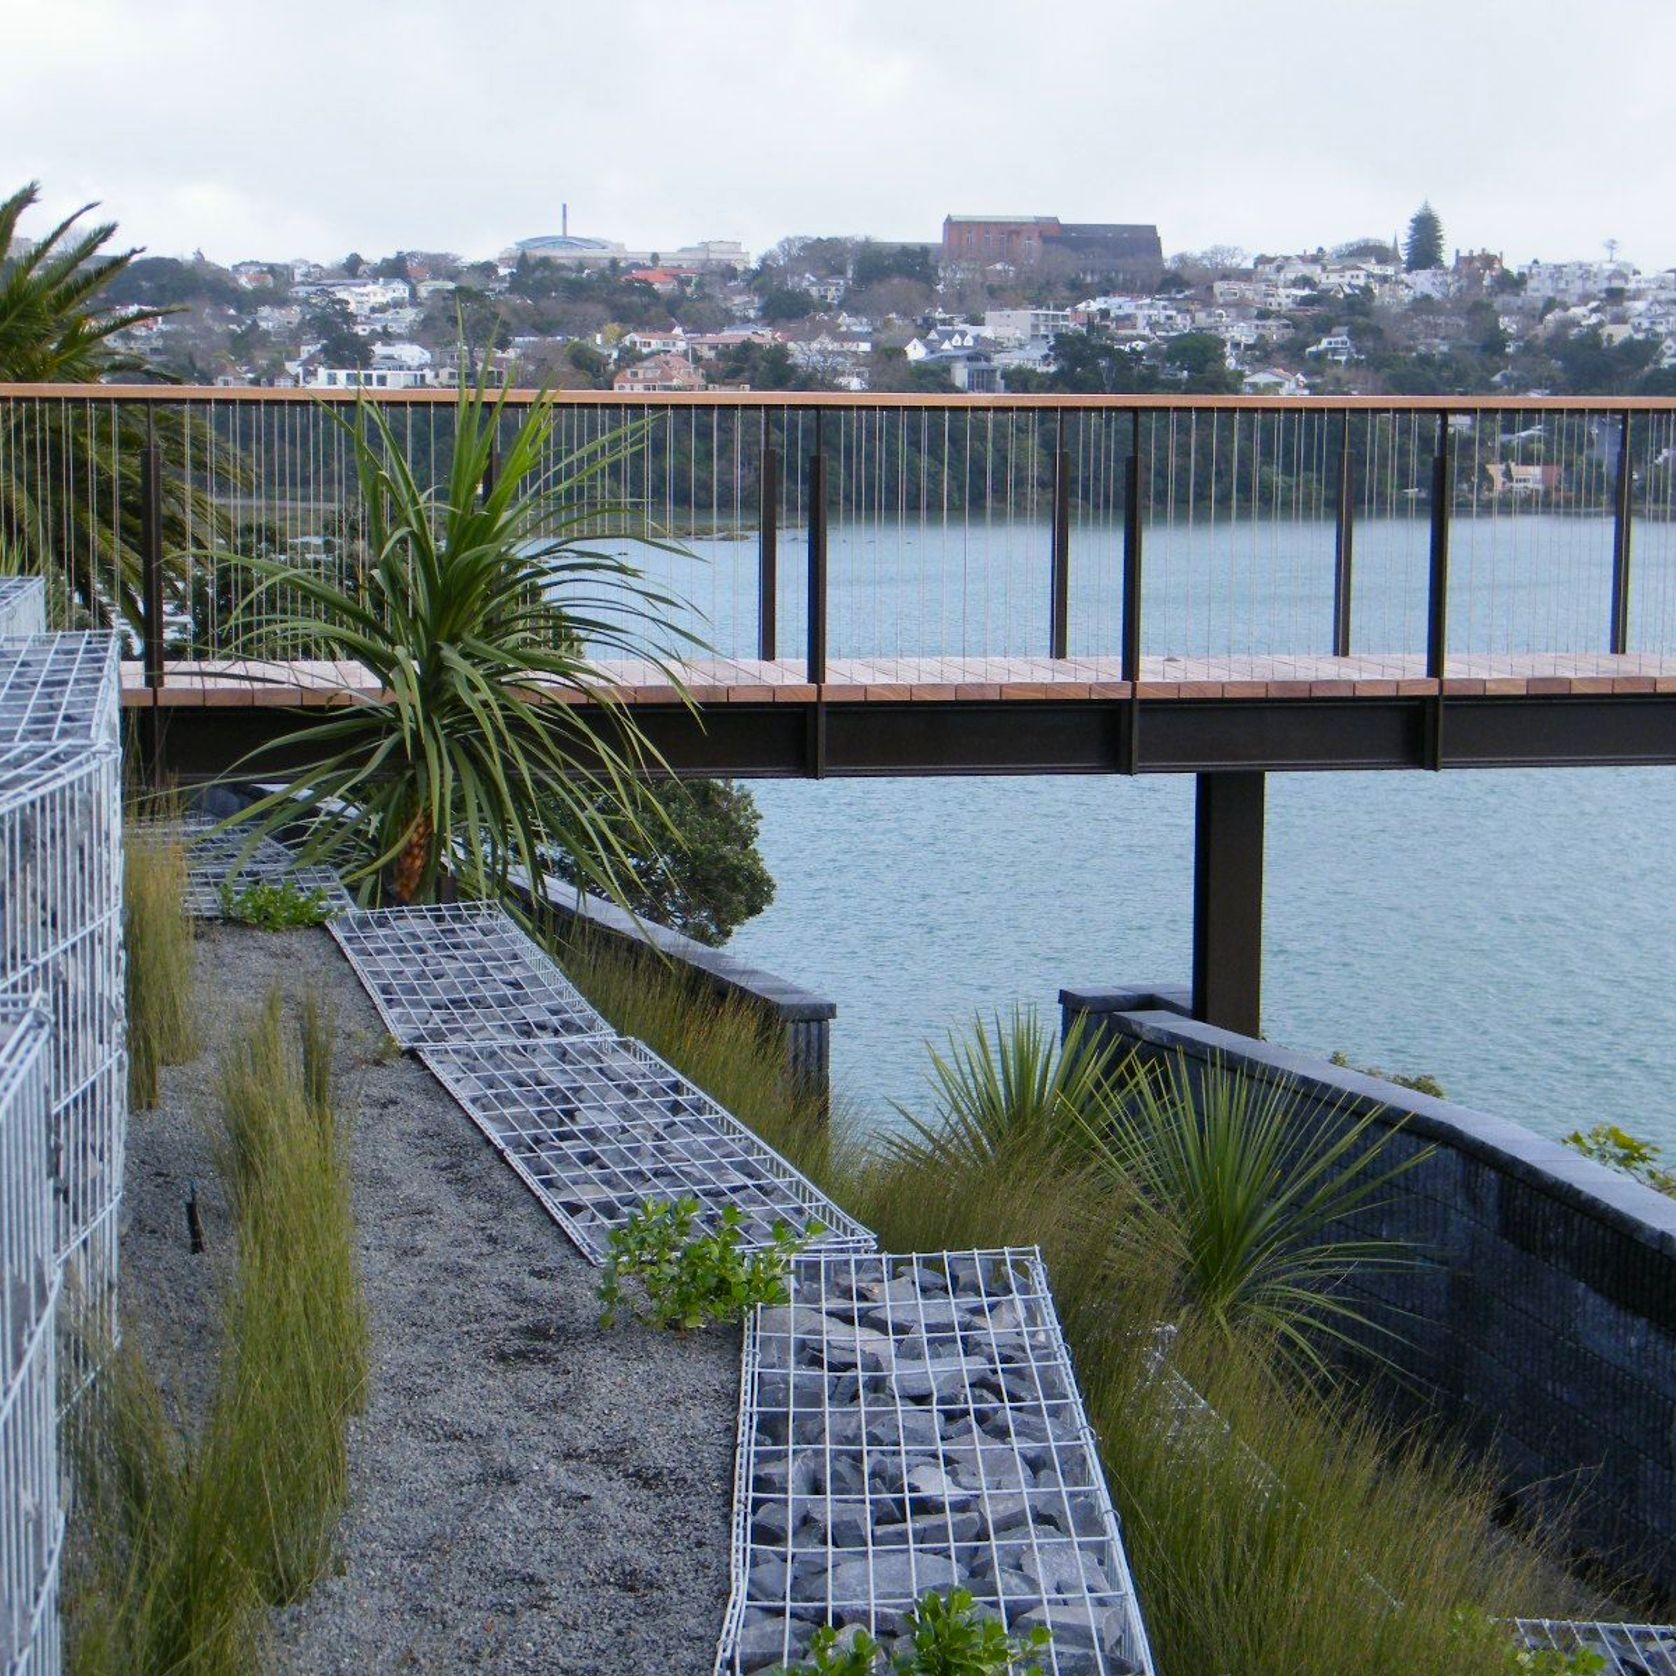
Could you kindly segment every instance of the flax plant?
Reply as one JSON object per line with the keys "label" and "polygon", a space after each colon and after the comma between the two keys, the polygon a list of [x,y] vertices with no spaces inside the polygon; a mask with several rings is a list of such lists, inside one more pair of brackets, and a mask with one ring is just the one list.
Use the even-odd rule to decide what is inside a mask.
{"label": "flax plant", "polygon": [[[661,547],[628,504],[592,500],[616,482],[643,442],[644,427],[619,428],[569,456],[554,457],[555,413],[545,396],[511,427],[505,390],[491,400],[482,384],[462,387],[454,415],[454,445],[440,489],[423,488],[381,407],[363,400],[348,414],[331,413],[354,457],[365,538],[365,569],[346,584],[269,558],[249,561],[263,580],[241,609],[242,634],[252,647],[274,634],[309,639],[319,656],[361,665],[381,691],[336,708],[301,712],[297,728],[268,748],[304,765],[238,816],[265,832],[309,815],[306,859],[340,867],[365,901],[428,902],[453,891],[474,896],[503,894],[515,871],[539,877],[549,848],[565,849],[589,884],[620,898],[635,847],[648,844],[634,777],[665,767],[630,712],[615,697],[595,660],[616,655],[651,661],[678,692],[684,691],[668,660],[695,639],[674,622],[681,606],[618,550],[628,541]],[[264,616],[275,598],[296,602],[291,615]]]}

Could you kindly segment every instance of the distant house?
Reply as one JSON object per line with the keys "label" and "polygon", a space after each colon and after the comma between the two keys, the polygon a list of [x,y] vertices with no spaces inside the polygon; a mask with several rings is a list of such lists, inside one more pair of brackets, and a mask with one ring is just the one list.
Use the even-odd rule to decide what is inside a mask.
{"label": "distant house", "polygon": [[644,356],[656,356],[677,354],[690,359],[687,336],[681,326],[674,325],[661,331],[640,329],[627,333],[622,340],[623,345],[633,353]]}
{"label": "distant house", "polygon": [[317,389],[377,389],[399,390],[434,387],[439,381],[431,367],[405,367],[335,368],[321,366],[315,368],[307,387]]}
{"label": "distant house", "polygon": [[1307,356],[1320,357],[1340,365],[1346,365],[1357,356],[1353,343],[1346,332],[1328,333],[1304,351]]}
{"label": "distant house", "polygon": [[1245,375],[1242,380],[1242,393],[1253,396],[1286,397],[1308,394],[1307,381],[1302,375],[1272,368]]}
{"label": "distant house", "polygon": [[1557,463],[1531,463],[1489,462],[1484,467],[1490,496],[1535,497],[1557,490],[1562,484],[1562,466]]}
{"label": "distant house", "polygon": [[628,393],[702,391],[708,387],[704,375],[684,355],[670,352],[654,355],[617,373],[613,379],[613,391]]}

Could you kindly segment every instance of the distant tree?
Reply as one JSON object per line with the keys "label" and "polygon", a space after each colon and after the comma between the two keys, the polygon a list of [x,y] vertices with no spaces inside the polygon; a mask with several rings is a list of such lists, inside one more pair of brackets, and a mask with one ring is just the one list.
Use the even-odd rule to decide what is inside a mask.
{"label": "distant tree", "polygon": [[895,278],[910,280],[927,287],[935,287],[938,277],[936,261],[929,247],[913,245],[889,246],[865,239],[855,250],[850,272],[851,286],[862,288]]}
{"label": "distant tree", "polygon": [[781,286],[769,290],[761,297],[760,316],[764,321],[772,323],[803,319],[816,312],[820,305],[812,293],[805,290]]}
{"label": "distant tree", "polygon": [[[761,816],[749,789],[724,780],[683,781],[668,780],[651,783],[642,795],[657,808],[642,813],[636,823],[620,823],[633,875],[626,882],[625,905],[646,918],[714,947],[725,943],[737,927],[763,911],[774,898],[775,884],[757,848]],[[575,884],[587,881],[563,852],[556,854],[558,872]],[[601,814],[610,820],[612,811],[602,806]]]}
{"label": "distant tree", "polygon": [[1053,340],[1053,366],[1047,375],[1044,388],[1054,391],[1095,394],[1146,393],[1159,388],[1158,372],[1144,358],[1114,343],[1107,335],[1094,332],[1069,332],[1056,335]]}
{"label": "distant tree", "polygon": [[1166,364],[1187,374],[1184,388],[1193,393],[1237,393],[1241,386],[1240,375],[1228,366],[1225,342],[1213,332],[1189,332],[1168,340],[1165,350]]}
{"label": "distant tree", "polygon": [[1399,259],[1400,253],[1391,243],[1381,238],[1369,237],[1346,242],[1334,248],[1332,254],[1335,259],[1348,262],[1374,262],[1389,263]]}
{"label": "distant tree", "polygon": [[1404,248],[1404,267],[1409,272],[1440,268],[1443,264],[1443,227],[1440,219],[1429,203],[1425,200],[1410,221]]}
{"label": "distant tree", "polygon": [[592,381],[597,387],[608,388],[611,380],[612,366],[610,359],[605,353],[593,345],[583,341],[575,341],[566,346],[566,355],[572,367]]}
{"label": "distant tree", "polygon": [[714,382],[725,384],[744,384],[755,390],[811,390],[832,388],[832,382],[815,369],[797,365],[785,343],[744,342],[720,354],[712,368],[710,376]]}
{"label": "distant tree", "polygon": [[352,314],[342,298],[326,296],[316,301],[305,318],[304,335],[319,342],[318,357],[327,366],[343,368],[365,368],[373,362],[371,342],[354,331]]}
{"label": "distant tree", "polygon": [[124,306],[137,305],[171,309],[196,301],[241,306],[250,299],[228,272],[207,262],[187,261],[164,257],[137,257],[115,273],[103,290],[107,303]]}
{"label": "distant tree", "polygon": [[379,260],[370,270],[373,277],[385,279],[406,281],[409,277],[408,257],[403,253],[398,252]]}
{"label": "distant tree", "polygon": [[868,384],[874,391],[899,392],[948,393],[955,388],[947,367],[941,364],[931,365],[910,362],[902,349],[894,347],[877,347],[873,352]]}
{"label": "distant tree", "polygon": [[364,258],[357,252],[352,251],[342,260],[341,269],[346,276],[352,278],[359,277],[366,266]]}

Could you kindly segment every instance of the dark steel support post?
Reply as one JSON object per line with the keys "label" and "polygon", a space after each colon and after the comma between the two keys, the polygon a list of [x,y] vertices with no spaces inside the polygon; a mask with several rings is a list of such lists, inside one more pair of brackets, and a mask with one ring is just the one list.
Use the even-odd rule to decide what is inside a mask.
{"label": "dark steel support post", "polygon": [[1633,474],[1631,462],[1632,429],[1630,415],[1626,412],[1621,418],[1615,491],[1610,651],[1620,656],[1628,651],[1629,625]]}
{"label": "dark steel support post", "polygon": [[822,418],[817,414],[815,449],[808,461],[808,500],[807,681],[820,685],[826,678],[827,602],[827,526],[826,477]]}
{"label": "dark steel support post", "polygon": [[1132,415],[1132,448],[1126,462],[1123,561],[1124,570],[1122,616],[1121,677],[1129,686],[1126,727],[1121,758],[1126,773],[1138,773],[1140,741],[1139,720],[1139,688],[1141,669],[1141,643],[1143,511],[1141,496],[1141,463],[1139,447],[1139,412]]}
{"label": "dark steel support post", "polygon": [[1194,877],[1192,1011],[1195,1019],[1253,1037],[1261,1033],[1261,1003],[1265,777],[1262,772],[1222,771],[1196,774],[1195,872]]}
{"label": "dark steel support post", "polygon": [[481,499],[486,503],[493,493],[498,479],[499,467],[499,447],[491,447],[481,485]]}
{"label": "dark steel support post", "polygon": [[1427,677],[1439,684],[1431,703],[1427,766],[1435,770],[1442,767],[1443,751],[1444,702],[1442,688],[1446,673],[1448,617],[1449,543],[1453,488],[1453,474],[1448,413],[1440,413],[1433,464],[1428,605]]}
{"label": "dark steel support post", "polygon": [[1354,475],[1351,450],[1351,415],[1348,410],[1342,415],[1336,497],[1336,509],[1333,656],[1347,659],[1351,654],[1351,629],[1353,562]]}
{"label": "dark steel support post", "polygon": [[1050,657],[1063,660],[1069,656],[1070,519],[1071,456],[1064,446],[1064,415],[1062,410],[1057,417],[1052,524],[1052,575],[1050,605]]}
{"label": "dark steel support post", "polygon": [[162,517],[163,484],[161,452],[156,439],[153,411],[148,408],[140,477],[141,624],[143,680],[152,697],[138,718],[137,737],[143,779],[152,786],[161,788],[164,778],[162,718],[154,692],[164,685],[165,644]]}
{"label": "dark steel support post", "polygon": [[764,661],[773,661],[777,656],[777,597],[779,454],[769,441],[769,419],[765,411],[763,418],[763,440],[759,473],[759,594],[758,657]]}

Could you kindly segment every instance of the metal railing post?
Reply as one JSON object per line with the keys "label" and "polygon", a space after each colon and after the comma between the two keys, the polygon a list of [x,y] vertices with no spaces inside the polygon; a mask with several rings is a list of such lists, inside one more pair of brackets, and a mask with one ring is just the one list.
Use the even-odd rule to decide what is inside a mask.
{"label": "metal railing post", "polygon": [[1426,766],[1441,769],[1443,753],[1443,683],[1445,678],[1447,649],[1450,521],[1453,484],[1449,413],[1440,411],[1432,477],[1432,496],[1428,590],[1427,677],[1437,683],[1436,695],[1430,700],[1430,722],[1426,744]]}
{"label": "metal railing post", "polygon": [[1124,516],[1121,678],[1129,684],[1129,700],[1126,708],[1120,754],[1122,770],[1130,774],[1138,773],[1140,748],[1140,709],[1143,512],[1142,502],[1139,410],[1131,410],[1131,448],[1125,467],[1125,511]]}
{"label": "metal railing post", "polygon": [[499,476],[499,447],[492,447],[485,469],[481,485],[481,499],[486,503],[493,494]]}
{"label": "metal railing post", "polygon": [[827,612],[827,537],[826,464],[824,452],[824,416],[817,410],[815,428],[815,448],[808,461],[808,579],[807,680],[817,686],[826,680]]}
{"label": "metal railing post", "polygon": [[1052,558],[1050,609],[1050,657],[1063,660],[1069,656],[1069,598],[1071,458],[1064,445],[1064,415],[1062,410],[1056,417],[1055,459],[1053,493]]}
{"label": "metal railing post", "polygon": [[141,464],[141,534],[143,663],[145,684],[153,689],[164,685],[164,617],[161,452],[156,438],[153,410],[148,407],[146,435]]}
{"label": "metal railing post", "polygon": [[758,657],[765,662],[777,658],[777,576],[778,542],[779,456],[771,441],[771,422],[766,408],[762,416],[762,441],[759,475],[759,560]]}
{"label": "metal railing post", "polygon": [[1333,646],[1333,656],[1347,659],[1351,654],[1351,641],[1354,517],[1354,476],[1351,449],[1351,414],[1348,409],[1342,415],[1336,497]]}
{"label": "metal railing post", "polygon": [[1620,426],[1614,508],[1612,587],[1609,649],[1613,654],[1622,655],[1628,652],[1629,631],[1633,472],[1631,463],[1632,421],[1627,410],[1622,416]]}

